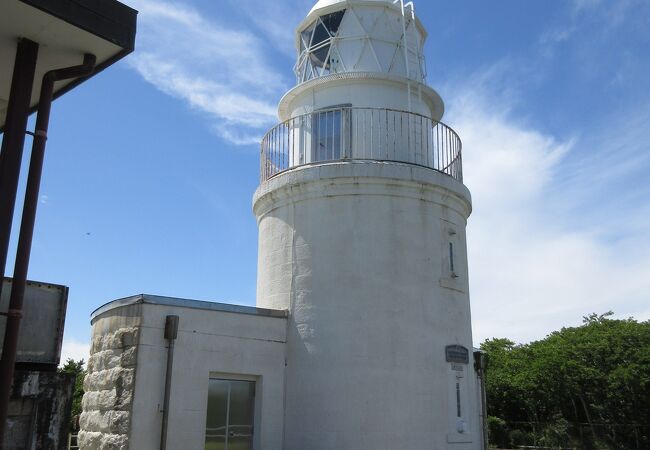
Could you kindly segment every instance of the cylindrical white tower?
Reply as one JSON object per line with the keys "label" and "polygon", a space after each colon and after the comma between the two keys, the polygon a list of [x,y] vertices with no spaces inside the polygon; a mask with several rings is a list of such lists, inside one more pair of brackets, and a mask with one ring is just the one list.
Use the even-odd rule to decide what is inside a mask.
{"label": "cylindrical white tower", "polygon": [[254,197],[254,210],[259,226],[257,306],[289,310],[286,359],[284,446],[286,450],[377,449],[404,450],[441,449],[475,450],[482,449],[479,390],[473,364],[465,234],[466,221],[471,211],[470,193],[462,183],[461,141],[453,130],[440,122],[444,106],[438,94],[424,84],[425,67],[422,49],[427,35],[409,3],[405,8],[401,0],[319,0],[296,32],[298,84],[279,103],[281,123],[263,138],[261,159],[262,182]]}

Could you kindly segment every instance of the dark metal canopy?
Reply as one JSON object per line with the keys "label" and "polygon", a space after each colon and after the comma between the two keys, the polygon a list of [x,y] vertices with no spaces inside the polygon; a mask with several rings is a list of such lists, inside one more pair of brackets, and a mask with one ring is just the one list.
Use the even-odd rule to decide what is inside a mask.
{"label": "dark metal canopy", "polygon": [[[42,77],[49,70],[80,64],[85,54],[93,54],[98,58],[94,75],[133,51],[135,39],[137,11],[115,0],[2,0],[0,8],[0,131],[4,131],[7,110],[15,58],[17,40],[26,38],[39,44],[39,51],[30,104],[31,110],[35,111],[38,105]],[[58,97],[90,77],[81,77],[55,83],[54,98]]]}

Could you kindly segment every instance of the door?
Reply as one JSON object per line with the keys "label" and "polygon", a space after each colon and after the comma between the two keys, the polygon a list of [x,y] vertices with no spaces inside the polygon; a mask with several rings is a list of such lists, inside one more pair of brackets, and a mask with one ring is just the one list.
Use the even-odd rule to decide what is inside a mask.
{"label": "door", "polygon": [[218,379],[209,379],[208,403],[206,425],[205,450],[252,450],[253,440],[253,429],[255,382],[249,381]]}

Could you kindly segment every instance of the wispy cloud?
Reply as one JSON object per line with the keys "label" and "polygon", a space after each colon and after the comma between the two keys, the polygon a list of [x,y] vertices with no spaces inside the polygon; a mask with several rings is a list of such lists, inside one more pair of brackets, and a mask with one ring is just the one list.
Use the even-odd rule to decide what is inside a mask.
{"label": "wispy cloud", "polygon": [[232,5],[245,14],[245,15],[258,30],[260,34],[267,37],[278,48],[285,54],[295,59],[294,37],[295,29],[304,18],[310,9],[314,4],[316,0],[295,0],[291,1],[281,0],[272,1],[256,0],[228,0]]}
{"label": "wispy cloud", "polygon": [[647,7],[647,0],[617,0],[613,1],[595,0],[572,0],[572,4],[573,8],[572,13],[574,20],[577,16],[586,15],[595,15],[606,27],[606,31],[623,25],[628,14],[634,11],[637,14]]}
{"label": "wispy cloud", "polygon": [[[506,336],[522,342],[540,338],[557,327],[579,322],[581,317],[591,312],[614,310],[624,316],[633,315],[640,319],[648,319],[647,304],[650,288],[650,217],[639,213],[639,203],[615,201],[626,192],[617,192],[614,187],[641,167],[650,168],[648,159],[639,147],[650,139],[643,120],[627,121],[625,128],[618,128],[617,136],[630,136],[613,142],[605,131],[593,133],[590,139],[573,138],[561,140],[545,134],[529,123],[514,116],[511,98],[488,94],[497,92],[498,77],[479,77],[466,84],[449,87],[450,120],[463,138],[466,181],[473,194],[474,210],[468,228],[470,276],[475,336],[477,341],[494,336]],[[644,154],[631,163],[625,162],[625,155]],[[607,202],[598,193],[603,189],[609,189]],[[574,167],[580,167],[580,174],[574,174]]]}
{"label": "wispy cloud", "polygon": [[147,81],[163,92],[182,100],[192,108],[209,117],[213,129],[223,138],[233,143],[243,145],[255,143],[267,128],[277,122],[275,101],[285,89],[287,83],[282,74],[275,70],[269,59],[274,52],[268,43],[248,30],[234,27],[230,24],[219,23],[206,19],[192,7],[181,2],[171,2],[160,0],[132,0],[131,5],[139,10],[138,51],[129,61],[131,65]]}

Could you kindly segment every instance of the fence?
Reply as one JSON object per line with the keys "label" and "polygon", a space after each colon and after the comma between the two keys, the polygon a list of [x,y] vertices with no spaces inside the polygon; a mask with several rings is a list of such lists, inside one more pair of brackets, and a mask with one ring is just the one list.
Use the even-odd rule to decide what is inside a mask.
{"label": "fence", "polygon": [[293,167],[327,161],[356,160],[394,161],[424,166],[444,173],[462,182],[462,143],[456,132],[446,125],[419,114],[389,109],[344,107],[324,110],[291,118],[270,130],[264,137],[261,144],[261,182],[265,181],[277,174]]}

